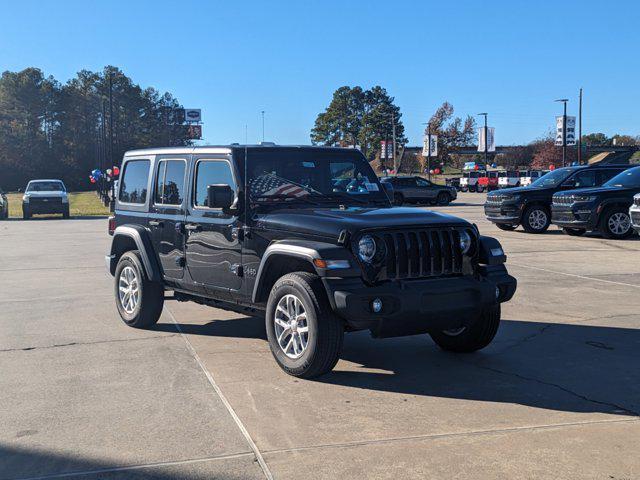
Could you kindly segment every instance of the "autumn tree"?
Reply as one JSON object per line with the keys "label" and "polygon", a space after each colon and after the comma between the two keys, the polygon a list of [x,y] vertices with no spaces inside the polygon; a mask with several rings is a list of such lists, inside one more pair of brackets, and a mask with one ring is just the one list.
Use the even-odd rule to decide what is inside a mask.
{"label": "autumn tree", "polygon": [[436,161],[442,164],[449,163],[451,153],[457,147],[467,146],[472,143],[476,130],[476,125],[475,120],[471,115],[463,119],[460,117],[454,117],[454,108],[449,102],[444,102],[436,111],[429,120],[424,133],[426,136],[429,130],[432,135],[438,135],[438,153]]}
{"label": "autumn tree", "polygon": [[[562,167],[562,147],[556,146],[554,140],[554,136],[551,132],[551,134],[536,140],[529,145],[533,148],[533,158],[530,166],[532,169],[541,170],[549,169],[553,164],[554,168]],[[577,160],[577,152],[576,148],[567,147],[567,152],[566,165],[570,165]]]}

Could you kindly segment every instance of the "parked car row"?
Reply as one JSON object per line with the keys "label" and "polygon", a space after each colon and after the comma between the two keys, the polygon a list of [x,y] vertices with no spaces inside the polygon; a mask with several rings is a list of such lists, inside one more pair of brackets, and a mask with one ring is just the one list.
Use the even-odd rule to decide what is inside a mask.
{"label": "parked car row", "polygon": [[481,193],[485,191],[490,191],[505,188],[512,188],[529,185],[549,171],[531,170],[520,171],[516,170],[492,170],[486,171],[480,170],[467,172],[460,178],[458,184],[461,191],[466,192],[468,191]]}
{"label": "parked car row", "polygon": [[489,193],[484,207],[486,218],[503,230],[515,230],[520,224],[527,233],[541,233],[546,231],[552,223],[556,225],[569,235],[576,236],[582,235],[588,231],[599,231],[605,238],[618,239],[626,238],[633,233],[633,228],[640,230],[640,200],[637,199],[640,192],[640,167],[629,168],[625,165],[593,165],[561,168],[544,175],[527,187],[513,188],[507,191]]}
{"label": "parked car row", "polygon": [[457,191],[454,186],[442,185],[436,184],[418,176],[391,176],[379,179],[383,185],[391,185],[393,192],[393,200],[395,205],[402,205],[406,203],[411,203],[415,204],[422,203],[427,203],[433,205],[447,205],[457,198]]}

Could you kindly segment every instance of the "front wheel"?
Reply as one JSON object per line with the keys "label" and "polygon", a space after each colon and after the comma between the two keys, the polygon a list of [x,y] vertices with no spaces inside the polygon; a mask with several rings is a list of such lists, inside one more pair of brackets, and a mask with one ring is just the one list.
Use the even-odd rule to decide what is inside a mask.
{"label": "front wheel", "polygon": [[127,325],[137,328],[147,328],[157,323],[162,311],[164,300],[164,289],[161,283],[149,281],[144,272],[138,251],[129,251],[122,255],[118,262],[115,273],[115,296],[117,309],[122,319]]}
{"label": "front wheel", "polygon": [[469,325],[454,329],[437,332],[432,332],[430,335],[436,344],[444,350],[461,353],[467,353],[476,351],[489,345],[497,333],[500,322],[501,315],[500,304],[485,309],[477,320]]}
{"label": "front wheel", "polygon": [[523,216],[522,225],[525,231],[529,233],[543,233],[549,228],[550,222],[550,217],[548,211],[543,206],[533,205],[526,209]]}
{"label": "front wheel", "polygon": [[271,291],[267,304],[265,319],[266,328],[270,349],[278,365],[288,374],[297,377],[310,379],[331,371],[337,362],[343,345],[344,324],[332,311],[323,286],[318,276],[307,272],[297,272],[285,275],[276,282]]}
{"label": "front wheel", "polygon": [[462,192],[467,192],[469,189],[469,187],[465,186],[461,186],[459,190]]}
{"label": "front wheel", "polygon": [[476,188],[476,192],[479,193],[483,193],[484,189],[485,188],[481,185],[477,185]]}
{"label": "front wheel", "polygon": [[605,238],[614,239],[623,239],[629,237],[633,232],[631,225],[631,220],[627,209],[619,207],[614,207],[605,211],[602,217],[600,225],[600,231]]}
{"label": "front wheel", "polygon": [[586,233],[586,229],[574,228],[562,228],[563,233],[564,233],[570,236],[581,236],[585,234]]}
{"label": "front wheel", "polygon": [[69,219],[70,217],[70,212],[68,206],[63,212],[63,218],[65,219]]}

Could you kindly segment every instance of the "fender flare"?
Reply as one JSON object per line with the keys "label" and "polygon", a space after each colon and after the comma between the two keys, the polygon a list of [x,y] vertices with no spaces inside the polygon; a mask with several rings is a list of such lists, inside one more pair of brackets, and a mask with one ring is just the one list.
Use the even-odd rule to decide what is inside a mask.
{"label": "fender flare", "polygon": [[110,254],[111,262],[110,269],[112,276],[115,272],[115,268],[118,260],[117,255],[124,252],[118,252],[116,246],[118,237],[126,237],[130,238],[134,241],[139,252],[146,275],[152,281],[160,281],[162,277],[158,263],[155,257],[152,243],[148,232],[144,227],[137,225],[123,225],[117,227],[114,231]]}
{"label": "fender flare", "polygon": [[[261,290],[264,286],[266,274],[270,263],[276,256],[282,256],[299,259],[309,263],[319,277],[325,277],[329,276],[342,277],[353,277],[362,275],[360,269],[351,252],[345,247],[324,242],[314,241],[292,240],[281,240],[273,243],[269,245],[262,256],[257,272],[252,294],[252,302],[256,302]],[[316,259],[335,260],[349,260],[350,268],[336,270],[317,267],[312,261]]]}

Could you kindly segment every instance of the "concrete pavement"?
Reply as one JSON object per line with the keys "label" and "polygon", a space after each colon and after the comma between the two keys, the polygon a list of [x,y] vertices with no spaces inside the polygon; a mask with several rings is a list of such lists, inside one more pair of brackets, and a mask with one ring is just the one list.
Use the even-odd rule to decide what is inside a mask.
{"label": "concrete pavement", "polygon": [[476,222],[483,233],[499,237],[509,257],[509,269],[520,281],[515,298],[503,307],[503,322],[495,342],[480,353],[460,356],[441,352],[427,336],[374,340],[364,332],[347,335],[343,355],[334,372],[315,381],[297,380],[282,373],[269,354],[262,320],[187,303],[167,302],[160,324],[150,331],[129,329],[118,318],[112,295],[112,280],[104,270],[102,258],[109,244],[105,220],[0,221],[0,478],[15,479],[68,476],[80,478],[362,478],[640,478],[640,456],[636,455],[640,431],[640,317],[637,300],[640,287],[640,239],[609,241],[596,237],[570,238],[552,228],[546,236],[501,231],[483,219],[481,204],[485,195],[461,194],[457,203],[440,209]]}

